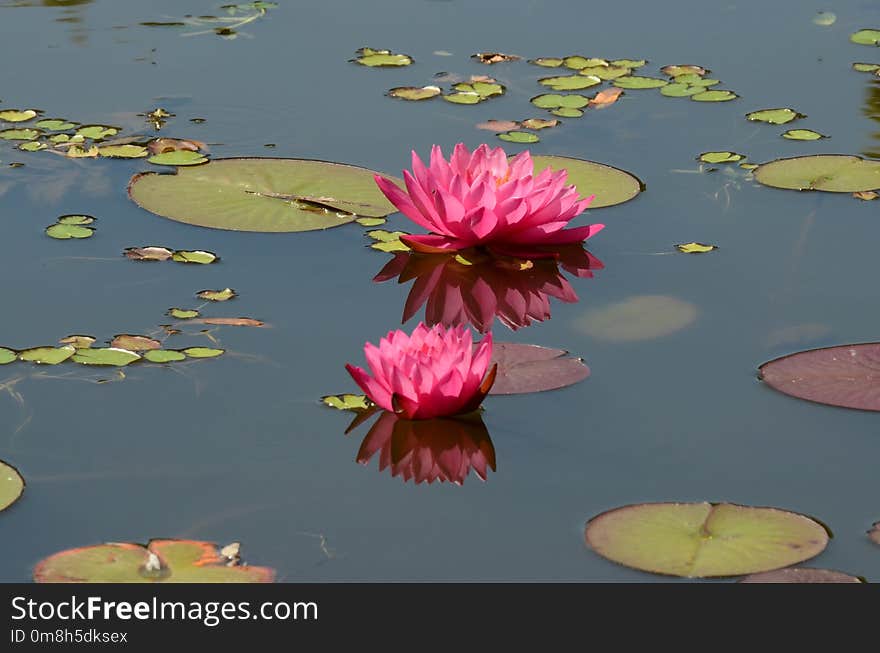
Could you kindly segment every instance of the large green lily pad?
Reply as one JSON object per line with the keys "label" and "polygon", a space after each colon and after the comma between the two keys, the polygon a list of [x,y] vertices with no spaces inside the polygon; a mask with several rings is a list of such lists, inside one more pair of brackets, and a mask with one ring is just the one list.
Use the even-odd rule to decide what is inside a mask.
{"label": "large green lily pad", "polygon": [[806,516],[774,508],[760,508],[724,503],[652,503],[626,506],[603,513],[588,521],[585,532],[586,543],[600,555],[620,564],[649,572],[684,577],[712,577],[742,575],[777,569],[798,563],[818,555],[827,546],[829,535],[822,525]]}
{"label": "large green lily pad", "polygon": [[564,169],[568,172],[567,181],[577,187],[582,196],[586,197],[596,195],[589,208],[593,209],[616,205],[631,200],[643,190],[644,186],[640,180],[630,173],[604,164],[569,157],[540,155],[532,157],[535,174],[549,167],[555,170]]}
{"label": "large green lily pad", "polygon": [[213,543],[200,541],[155,539],[149,542],[146,547],[135,543],[110,543],[67,550],[49,556],[36,565],[33,576],[36,582],[45,583],[148,583],[159,582],[182,583],[266,583],[274,581],[275,572],[271,568],[237,564],[237,556],[224,555]]}
{"label": "large green lily pad", "polygon": [[24,480],[18,471],[12,466],[4,461],[0,460],[0,511],[4,510],[20,498],[24,490],[25,484]]}
{"label": "large green lily pad", "polygon": [[773,160],[761,165],[753,171],[754,179],[763,185],[785,189],[851,193],[880,189],[880,161],[868,160],[853,155],[814,155]]}
{"label": "large green lily pad", "polygon": [[373,178],[375,171],[355,166],[314,160],[263,158],[230,158],[214,160],[204,165],[177,169],[176,174],[141,173],[134,176],[129,183],[129,195],[133,201],[146,210],[177,221],[210,228],[262,232],[295,232],[330,228],[351,222],[359,216],[383,217],[397,210],[378,189]]}

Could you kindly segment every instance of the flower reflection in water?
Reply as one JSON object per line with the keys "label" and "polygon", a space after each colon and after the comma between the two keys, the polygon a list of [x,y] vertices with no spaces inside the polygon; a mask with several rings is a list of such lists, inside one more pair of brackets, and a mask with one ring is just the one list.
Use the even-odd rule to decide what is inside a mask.
{"label": "flower reflection in water", "polygon": [[[408,420],[388,411],[383,411],[364,438],[357,455],[357,462],[366,466],[378,452],[380,472],[390,468],[392,476],[401,477],[405,483],[412,480],[417,484],[438,481],[461,485],[472,469],[481,480],[486,481],[488,470],[496,470],[495,450],[487,430],[478,412],[453,417],[424,420]],[[358,426],[375,411],[357,416],[348,431]]]}
{"label": "flower reflection in water", "polygon": [[399,284],[414,280],[405,305],[402,322],[408,321],[425,304],[425,323],[447,326],[470,323],[481,332],[489,331],[496,315],[503,324],[514,330],[551,317],[550,297],[566,303],[577,303],[578,297],[560,268],[577,277],[591,278],[594,270],[603,269],[603,263],[578,244],[553,249],[549,258],[521,259],[495,255],[475,249],[453,254],[427,254],[411,252],[398,253],[373,279],[381,283],[397,276]]}

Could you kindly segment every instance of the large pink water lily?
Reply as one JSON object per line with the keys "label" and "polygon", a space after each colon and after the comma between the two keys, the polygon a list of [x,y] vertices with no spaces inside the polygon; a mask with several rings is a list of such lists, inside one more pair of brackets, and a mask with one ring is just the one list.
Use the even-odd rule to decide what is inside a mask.
{"label": "large pink water lily", "polygon": [[378,347],[367,342],[364,351],[372,376],[362,368],[349,365],[345,367],[373,403],[408,419],[425,419],[466,413],[477,409],[495,380],[496,366],[487,374],[492,352],[492,336],[488,333],[475,349],[471,331],[462,325],[448,328],[438,325],[430,328],[420,322],[411,336],[400,330],[393,331],[381,339]]}
{"label": "large pink water lily", "polygon": [[449,161],[445,161],[440,146],[432,147],[429,167],[425,165],[416,153],[412,152],[412,172],[403,171],[407,192],[389,180],[378,175],[374,178],[381,191],[402,213],[421,226],[429,230],[431,234],[402,236],[401,240],[416,251],[431,253],[483,246],[500,253],[535,258],[542,257],[541,247],[583,242],[601,230],[605,225],[596,224],[566,229],[569,222],[587,208],[594,196],[582,200],[576,187],[567,183],[566,170],[553,171],[548,168],[535,175],[533,163],[528,150],[509,160],[503,149],[480,145],[471,153],[462,142],[455,146]]}

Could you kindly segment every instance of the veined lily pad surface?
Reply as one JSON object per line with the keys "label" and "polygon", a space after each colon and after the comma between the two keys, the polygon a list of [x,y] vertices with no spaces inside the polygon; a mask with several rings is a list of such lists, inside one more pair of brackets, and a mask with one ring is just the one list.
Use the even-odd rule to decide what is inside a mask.
{"label": "veined lily pad surface", "polygon": [[641,181],[630,173],[604,164],[566,157],[539,155],[533,157],[535,174],[548,167],[554,170],[566,170],[568,183],[574,184],[583,197],[596,195],[589,208],[594,209],[623,203],[636,197],[644,187]]}
{"label": "veined lily pad surface", "polygon": [[496,380],[489,394],[501,395],[518,394],[546,391],[565,387],[586,379],[591,371],[582,359],[568,356],[567,351],[526,344],[496,342],[494,346],[492,363],[498,365]]}
{"label": "veined lily pad surface", "polygon": [[811,190],[848,193],[880,189],[880,162],[851,155],[816,155],[781,159],[760,165],[753,173],[755,180],[762,184],[778,188],[796,190]]}
{"label": "veined lily pad surface", "polygon": [[829,540],[828,532],[822,525],[807,516],[774,508],[758,508],[725,503],[650,503],[627,506],[600,514],[588,522],[585,533],[586,543],[597,553],[619,564],[654,573],[687,577],[720,577],[756,573],[793,565],[816,556],[824,550]]}
{"label": "veined lily pad surface", "polygon": [[329,228],[352,222],[357,216],[382,217],[397,210],[379,191],[373,179],[374,171],[350,165],[311,160],[285,159],[234,158],[230,159],[216,159],[205,165],[178,169],[175,174],[141,173],[132,178],[129,187],[130,198],[140,206],[154,213],[177,221],[204,227],[242,231],[277,232],[294,232]]}

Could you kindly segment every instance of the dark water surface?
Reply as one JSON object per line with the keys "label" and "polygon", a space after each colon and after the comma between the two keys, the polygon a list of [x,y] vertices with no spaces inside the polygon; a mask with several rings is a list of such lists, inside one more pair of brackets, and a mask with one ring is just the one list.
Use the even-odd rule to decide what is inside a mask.
{"label": "dark water surface", "polygon": [[[133,205],[124,194],[127,181],[145,162],[77,161],[0,146],[0,222],[3,232],[1,345],[18,348],[50,343],[73,332],[105,337],[154,329],[169,306],[193,306],[196,290],[232,286],[241,298],[212,308],[215,314],[253,316],[271,323],[270,329],[225,329],[216,333],[231,354],[175,370],[134,365],[121,383],[85,383],[114,373],[11,365],[0,369],[0,382],[37,372],[63,379],[25,378],[15,386],[24,404],[0,394],[0,458],[14,462],[29,482],[24,499],[0,517],[0,580],[28,580],[34,562],[55,551],[93,543],[171,537],[242,542],[248,562],[277,568],[280,580],[388,579],[392,580],[549,579],[648,581],[658,578],[613,565],[584,548],[583,524],[596,513],[636,501],[709,500],[775,506],[814,515],[830,526],[836,537],[814,564],[880,579],[880,555],[863,533],[880,515],[876,486],[880,431],[875,415],[796,401],[762,386],[755,378],[758,364],[797,349],[880,339],[880,304],[875,300],[880,203],[775,190],[751,184],[740,169],[697,175],[694,157],[705,150],[735,150],[758,162],[802,153],[880,153],[880,83],[849,69],[855,61],[880,62],[880,50],[848,43],[850,32],[880,24],[880,5],[862,0],[811,5],[800,2],[484,2],[403,0],[286,2],[233,41],[137,24],[218,10],[208,1],[97,2],[0,2],[0,107],[41,108],[50,116],[143,130],[142,112],[161,106],[177,114],[160,133],[210,142],[213,156],[288,156],[349,162],[398,175],[413,148],[426,156],[431,144],[501,142],[475,122],[542,115],[527,103],[548,71],[522,63],[484,67],[468,59],[473,52],[498,50],[530,57],[570,55],[649,59],[648,76],[665,64],[696,62],[742,96],[736,102],[705,104],[661,97],[656,91],[629,91],[617,105],[544,132],[532,151],[597,160],[632,171],[648,190],[630,203],[590,212],[588,220],[608,225],[589,245],[606,266],[593,280],[573,280],[580,304],[553,303],[553,319],[514,333],[498,326],[495,338],[565,348],[587,359],[594,374],[581,384],[556,392],[487,400],[484,418],[496,449],[497,469],[484,483],[471,474],[463,486],[411,484],[354,461],[365,428],[344,437],[348,416],[321,407],[315,400],[326,393],[356,391],[343,364],[362,364],[362,344],[398,327],[407,287],[370,280],[389,257],[365,248],[364,230],[356,225],[303,234],[253,234],[201,229],[159,218]],[[690,302],[700,311],[692,325],[666,337],[625,343],[591,337],[579,326],[585,313],[637,295],[666,295]],[[508,86],[507,96],[474,107],[394,101],[382,95],[391,86],[427,83],[437,71],[493,75]],[[118,256],[125,247],[150,244],[213,250],[223,257],[217,265],[135,264]],[[788,105],[810,116],[796,125],[833,136],[810,144],[780,139],[785,128],[748,123],[746,111]],[[58,215],[83,212],[98,216],[96,237],[78,242],[51,241],[42,232]],[[366,69],[346,62],[364,45],[412,54],[417,64],[401,70]],[[722,246],[706,256],[654,255],[692,239]],[[811,23],[816,8],[837,13],[830,28]],[[194,336],[177,345],[210,343]],[[388,224],[407,229],[397,214]]]}

